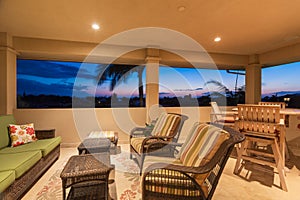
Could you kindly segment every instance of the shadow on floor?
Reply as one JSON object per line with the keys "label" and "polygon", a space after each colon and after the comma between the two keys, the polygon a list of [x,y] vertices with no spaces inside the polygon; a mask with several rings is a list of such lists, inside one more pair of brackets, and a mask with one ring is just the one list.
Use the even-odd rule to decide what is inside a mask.
{"label": "shadow on floor", "polygon": [[[281,186],[274,183],[275,176],[278,176],[277,170],[272,167],[266,165],[262,165],[255,163],[254,163],[247,161],[243,161],[240,167],[239,171],[236,175],[248,182],[256,181],[263,185],[270,187],[274,187],[281,188]],[[299,171],[300,169],[300,156],[296,155],[291,151],[288,148],[288,153],[286,157],[286,161],[285,166],[289,169],[293,169],[291,168],[296,167]],[[237,158],[237,154],[236,149],[234,149],[230,157],[235,159]]]}
{"label": "shadow on floor", "polygon": [[300,157],[299,155],[295,155],[288,147],[288,152],[287,156],[288,155],[286,159],[286,167],[289,167],[287,168],[291,169],[295,166],[299,171],[300,169]]}
{"label": "shadow on floor", "polygon": [[[291,169],[295,166],[299,171],[300,169],[300,155],[296,155],[288,148],[287,147],[288,153],[286,157],[286,161],[285,166],[290,169]],[[237,153],[236,148],[234,148],[230,156],[231,158],[235,158],[236,160],[237,156]]]}
{"label": "shadow on floor", "polygon": [[274,177],[275,175],[274,168],[265,165],[261,165],[254,163],[252,163],[248,161],[245,161],[240,167],[240,169],[237,175],[238,176],[246,181],[251,182],[256,181],[263,185],[270,187],[274,186],[280,188],[280,186],[274,184]]}

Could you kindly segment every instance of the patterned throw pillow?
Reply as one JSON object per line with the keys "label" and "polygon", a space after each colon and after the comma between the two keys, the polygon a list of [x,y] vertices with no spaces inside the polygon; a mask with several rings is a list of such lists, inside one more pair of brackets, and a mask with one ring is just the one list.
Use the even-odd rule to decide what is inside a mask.
{"label": "patterned throw pillow", "polygon": [[31,142],[33,142],[37,140],[35,133],[34,126],[33,122],[29,124],[22,125],[18,125],[10,124],[9,126],[9,130],[11,141],[11,146],[14,147]]}

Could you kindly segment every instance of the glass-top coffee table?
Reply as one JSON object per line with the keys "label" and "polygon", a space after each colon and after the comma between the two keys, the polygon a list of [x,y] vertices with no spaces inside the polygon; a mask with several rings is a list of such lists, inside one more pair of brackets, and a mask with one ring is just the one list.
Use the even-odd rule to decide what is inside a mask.
{"label": "glass-top coffee table", "polygon": [[111,144],[111,142],[109,139],[105,138],[85,138],[81,144],[77,147],[79,155],[80,154],[98,153],[105,152],[109,152]]}
{"label": "glass-top coffee table", "polygon": [[110,154],[107,152],[103,153],[100,153],[71,156],[60,175],[62,180],[63,200],[67,199],[66,198],[66,189],[71,187],[68,197],[68,199],[109,199],[108,185],[109,175],[110,171],[115,168],[110,163]]}

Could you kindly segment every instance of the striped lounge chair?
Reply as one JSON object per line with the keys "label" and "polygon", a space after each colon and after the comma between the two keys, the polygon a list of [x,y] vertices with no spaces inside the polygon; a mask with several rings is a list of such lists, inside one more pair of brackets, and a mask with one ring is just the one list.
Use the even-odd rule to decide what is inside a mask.
{"label": "striped lounge chair", "polygon": [[172,142],[175,143],[177,142],[178,138],[184,122],[188,118],[185,116],[180,114],[170,113],[162,113],[157,119],[149,134],[149,130],[144,132],[136,131],[141,129],[134,128],[130,134],[130,153],[131,151],[130,158],[132,159],[134,155],[135,160],[140,168],[140,174],[142,171],[143,163],[145,156],[150,154],[152,155],[165,156],[171,153],[172,154],[175,148],[170,149],[168,144]]}
{"label": "striped lounge chair", "polygon": [[178,200],[197,200],[195,199],[205,200],[212,199],[215,190],[225,165],[235,144],[242,142],[245,138],[241,133],[227,126],[215,124],[206,124],[197,122],[192,127],[178,154],[173,158],[162,158],[154,156],[148,156],[145,160],[143,177],[142,178],[142,199],[145,200],[151,199]]}

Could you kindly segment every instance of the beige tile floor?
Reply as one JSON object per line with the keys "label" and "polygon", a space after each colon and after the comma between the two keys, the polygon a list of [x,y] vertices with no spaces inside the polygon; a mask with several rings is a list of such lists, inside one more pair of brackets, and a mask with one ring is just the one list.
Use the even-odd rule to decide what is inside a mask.
{"label": "beige tile floor", "polygon": [[[288,188],[288,192],[282,191],[279,187],[279,181],[278,174],[274,174],[272,169],[255,165],[248,165],[246,170],[244,168],[239,176],[233,174],[233,170],[235,163],[235,158],[229,158],[213,198],[215,200],[255,200],[300,200],[300,171],[299,173],[300,165],[300,156],[295,156],[291,153],[291,159],[287,164],[289,171],[286,175],[286,179]],[[22,199],[25,200],[34,200],[37,193],[41,190],[41,185],[45,185],[53,173],[62,166],[71,155],[77,154],[76,148],[61,148],[61,154],[60,158]],[[122,147],[122,149],[127,149],[127,146]]]}

